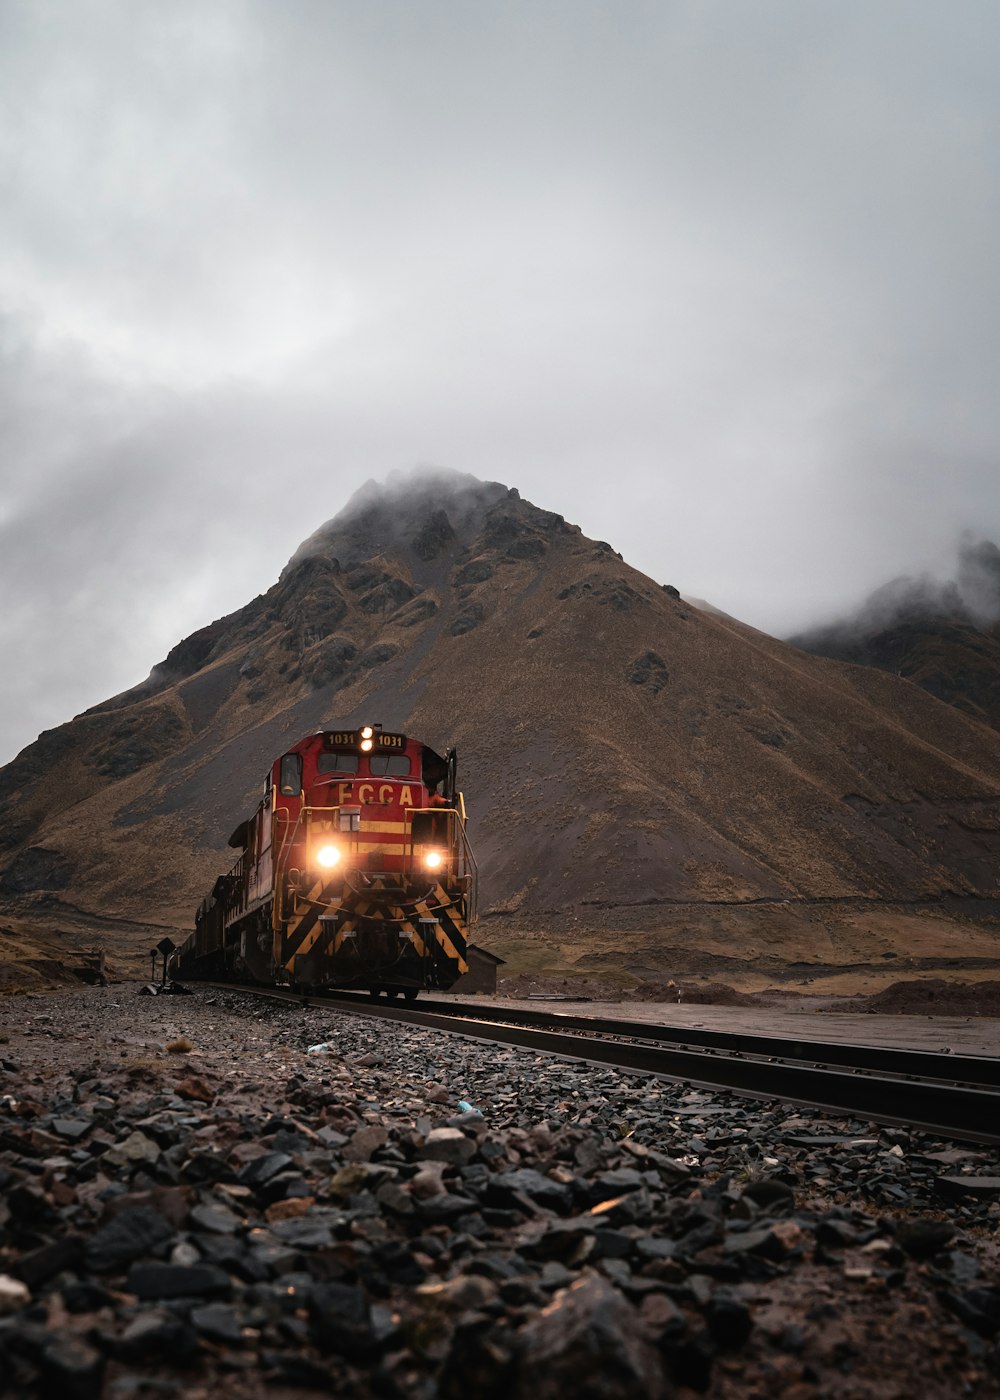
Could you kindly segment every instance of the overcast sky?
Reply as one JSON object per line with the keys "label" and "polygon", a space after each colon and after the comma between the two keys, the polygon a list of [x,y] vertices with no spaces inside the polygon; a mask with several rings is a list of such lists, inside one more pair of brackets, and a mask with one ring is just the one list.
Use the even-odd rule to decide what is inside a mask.
{"label": "overcast sky", "polygon": [[896,572],[946,568],[963,527],[1000,540],[1000,5],[980,0],[267,0],[0,0],[0,639],[3,663],[0,763],[43,729],[140,680],[179,638],[268,588],[295,547],[368,479],[426,462],[505,482],[616,546],[633,565],[779,635],[848,607]]}

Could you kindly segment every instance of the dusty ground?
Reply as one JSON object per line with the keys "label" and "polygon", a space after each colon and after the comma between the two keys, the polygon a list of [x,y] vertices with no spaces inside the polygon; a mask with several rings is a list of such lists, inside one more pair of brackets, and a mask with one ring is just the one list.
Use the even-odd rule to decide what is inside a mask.
{"label": "dusty ground", "polygon": [[841,901],[772,900],[742,905],[624,906],[613,911],[612,928],[603,931],[587,925],[585,911],[556,913],[530,927],[512,918],[482,919],[479,942],[507,961],[500,974],[528,989],[528,980],[565,979],[579,991],[645,995],[645,988],[672,980],[690,985],[721,982],[748,993],[778,989],[838,996],[870,995],[903,978],[941,977],[969,981],[1000,978],[1000,923],[995,911],[983,901],[932,901],[924,905],[846,899]]}
{"label": "dusty ground", "polygon": [[[566,1014],[628,1020],[658,1025],[736,1031],[751,1034],[764,1034],[800,1040],[823,1040],[937,1051],[948,1049],[957,1054],[1000,1056],[1000,1018],[939,1015],[898,1015],[851,1011],[849,1002],[823,998],[801,998],[801,1004],[788,1005],[789,999],[775,996],[757,1008],[679,1004],[672,1002],[566,1000]],[[520,1007],[559,1012],[562,1001],[497,996],[476,999],[500,1007]]]}

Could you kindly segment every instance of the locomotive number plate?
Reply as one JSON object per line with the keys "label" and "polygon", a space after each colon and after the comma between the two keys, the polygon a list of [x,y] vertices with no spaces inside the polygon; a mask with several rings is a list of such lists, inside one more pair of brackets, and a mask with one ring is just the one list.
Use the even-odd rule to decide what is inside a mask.
{"label": "locomotive number plate", "polygon": [[[361,741],[360,731],[353,730],[349,731],[331,731],[324,734],[324,747],[328,749],[359,749]],[[386,733],[376,730],[373,736],[373,747],[377,750],[404,750],[406,745],[406,736],[398,733]]]}

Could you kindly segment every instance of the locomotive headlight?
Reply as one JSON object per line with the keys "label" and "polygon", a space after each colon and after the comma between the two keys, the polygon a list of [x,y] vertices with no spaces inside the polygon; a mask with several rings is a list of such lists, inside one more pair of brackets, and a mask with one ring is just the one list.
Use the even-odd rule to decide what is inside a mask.
{"label": "locomotive headlight", "polygon": [[331,869],[337,866],[341,859],[341,852],[337,847],[331,844],[321,846],[316,852],[315,859],[317,864],[326,869]]}
{"label": "locomotive headlight", "polygon": [[373,742],[370,738],[368,739],[363,739],[360,744],[360,747],[363,752],[368,752],[372,750]]}
{"label": "locomotive headlight", "polygon": [[362,740],[372,740],[374,732],[372,726],[366,726],[361,729],[361,736]]}
{"label": "locomotive headlight", "polygon": [[441,852],[434,850],[430,850],[425,853],[423,857],[423,863],[425,867],[430,870],[435,870],[441,867],[443,858]]}

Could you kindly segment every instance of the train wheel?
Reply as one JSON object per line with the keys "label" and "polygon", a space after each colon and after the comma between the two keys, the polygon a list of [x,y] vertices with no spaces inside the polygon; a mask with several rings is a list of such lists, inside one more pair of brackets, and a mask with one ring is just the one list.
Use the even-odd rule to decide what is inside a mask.
{"label": "train wheel", "polygon": [[369,996],[372,1001],[377,1001],[380,994],[380,988],[374,987],[369,989]]}
{"label": "train wheel", "polygon": [[404,993],[405,999],[408,1004],[415,1002],[417,998],[419,989],[415,988],[407,988]]}

